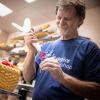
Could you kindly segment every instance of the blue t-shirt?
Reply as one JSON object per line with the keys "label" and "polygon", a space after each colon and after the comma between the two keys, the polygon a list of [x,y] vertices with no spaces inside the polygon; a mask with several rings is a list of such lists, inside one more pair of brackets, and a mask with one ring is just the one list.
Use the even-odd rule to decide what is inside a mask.
{"label": "blue t-shirt", "polygon": [[[56,41],[45,44],[42,48],[42,52],[43,50],[46,54],[46,57],[55,57],[60,63],[62,69],[65,73],[70,75],[78,79],[85,81],[91,81],[95,82],[100,83],[100,50],[95,43],[92,42],[87,39],[82,37],[78,37],[78,38],[67,40],[56,40]],[[77,95],[72,92],[66,87],[65,87],[53,78],[48,71],[41,71],[39,67],[40,62],[41,64],[40,53],[38,53],[35,58],[36,64],[36,81],[35,86],[33,90],[33,99],[31,100],[84,100],[84,98]]]}

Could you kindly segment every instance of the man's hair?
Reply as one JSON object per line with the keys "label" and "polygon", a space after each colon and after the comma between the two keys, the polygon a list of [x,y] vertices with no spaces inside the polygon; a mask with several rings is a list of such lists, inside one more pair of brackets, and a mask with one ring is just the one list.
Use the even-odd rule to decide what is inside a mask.
{"label": "man's hair", "polygon": [[85,2],[84,0],[58,0],[58,2],[56,6],[56,15],[57,13],[59,8],[65,8],[69,6],[73,6],[74,7],[76,11],[76,15],[83,19],[85,19],[85,11],[86,13],[85,9],[86,11]]}

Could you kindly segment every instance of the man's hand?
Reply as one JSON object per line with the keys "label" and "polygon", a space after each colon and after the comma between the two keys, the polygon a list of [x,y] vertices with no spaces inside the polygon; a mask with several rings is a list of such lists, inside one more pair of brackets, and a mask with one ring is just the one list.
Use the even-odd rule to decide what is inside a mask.
{"label": "man's hand", "polygon": [[38,40],[36,36],[35,37],[34,32],[35,31],[31,30],[27,33],[26,34],[24,38],[25,42],[25,43],[27,46],[29,50],[29,51],[33,51],[36,52],[37,50],[36,49],[32,44],[32,43],[36,43]]}
{"label": "man's hand", "polygon": [[40,67],[43,71],[44,70],[51,72],[50,73],[53,77],[55,79],[61,83],[63,81],[64,77],[64,72],[63,72],[59,63],[58,60],[52,57],[50,58],[48,58],[41,62]]}

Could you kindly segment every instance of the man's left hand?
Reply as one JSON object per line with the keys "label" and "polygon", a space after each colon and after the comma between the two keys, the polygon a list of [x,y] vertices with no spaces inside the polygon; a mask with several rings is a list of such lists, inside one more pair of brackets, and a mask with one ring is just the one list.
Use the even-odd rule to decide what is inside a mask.
{"label": "man's left hand", "polygon": [[55,79],[61,83],[62,83],[62,82],[64,78],[64,73],[61,68],[60,64],[57,59],[56,59],[52,57],[50,58],[48,58],[41,62],[40,67],[43,71],[44,70],[51,72],[50,73],[53,77]]}

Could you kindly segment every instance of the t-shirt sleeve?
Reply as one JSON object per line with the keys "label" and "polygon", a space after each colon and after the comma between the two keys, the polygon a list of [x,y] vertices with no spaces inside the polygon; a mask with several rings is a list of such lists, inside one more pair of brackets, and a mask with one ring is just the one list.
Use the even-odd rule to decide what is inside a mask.
{"label": "t-shirt sleeve", "polygon": [[99,48],[95,43],[91,42],[90,42],[87,47],[86,50],[86,58],[84,64],[85,62],[85,75],[84,73],[85,77],[84,75],[85,79],[85,80],[95,82],[100,83],[100,49]]}

